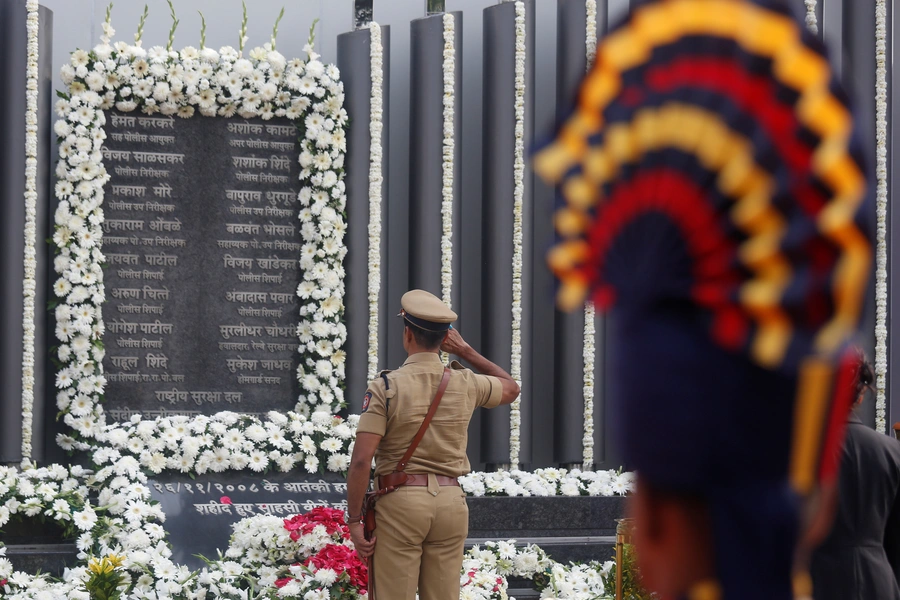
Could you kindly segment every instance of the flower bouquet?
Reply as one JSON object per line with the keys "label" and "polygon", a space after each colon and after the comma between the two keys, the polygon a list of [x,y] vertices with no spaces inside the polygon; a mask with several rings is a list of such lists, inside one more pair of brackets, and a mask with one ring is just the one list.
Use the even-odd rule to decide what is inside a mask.
{"label": "flower bouquet", "polygon": [[464,571],[461,576],[460,600],[507,600],[509,597],[507,593],[508,585],[507,579],[495,571],[483,566],[479,566],[471,561],[467,561],[464,565]]}
{"label": "flower bouquet", "polygon": [[368,575],[367,567],[360,559],[355,550],[351,546],[334,544],[330,544],[301,563],[288,567],[286,575],[275,582],[279,597],[288,598],[302,598],[306,600],[355,600],[367,597]]}
{"label": "flower bouquet", "polygon": [[343,511],[322,507],[316,507],[309,512],[286,519],[270,515],[257,515],[242,520],[234,525],[234,532],[225,557],[253,567],[282,567],[288,564],[300,562],[317,553],[327,546],[334,544],[341,545],[349,543],[349,530],[343,521]]}
{"label": "flower bouquet", "polygon": [[[232,539],[223,561],[208,561],[210,570],[200,579],[218,581],[223,577],[231,578],[238,589],[245,589],[245,584],[240,582],[240,578],[253,572],[257,597],[302,598],[306,600],[353,600],[365,597],[368,583],[367,568],[356,554],[351,542],[343,511],[326,507],[317,507],[308,512],[285,519],[269,515],[257,515],[235,523]],[[223,590],[220,584],[215,592],[222,594]]]}

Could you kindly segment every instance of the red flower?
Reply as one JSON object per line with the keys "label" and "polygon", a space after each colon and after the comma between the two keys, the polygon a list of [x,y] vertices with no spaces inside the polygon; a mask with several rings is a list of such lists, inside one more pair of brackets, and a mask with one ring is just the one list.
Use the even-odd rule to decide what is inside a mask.
{"label": "red flower", "polygon": [[1,580],[0,581],[0,586],[5,586],[8,582],[8,580],[7,579],[3,579]]}
{"label": "red flower", "polygon": [[226,504],[229,505],[233,504],[231,499],[227,496],[223,496],[219,499],[222,504]]}
{"label": "red flower", "polygon": [[287,577],[280,579],[276,580],[275,584],[277,588],[281,588],[285,586],[294,580],[292,577]]}
{"label": "red flower", "polygon": [[303,565],[314,570],[323,569],[330,569],[340,574],[345,573],[349,576],[350,584],[359,590],[366,589],[368,585],[368,574],[366,564],[362,562],[354,549],[343,545],[331,544],[306,560]]}
{"label": "red flower", "polygon": [[319,525],[324,526],[328,535],[339,534],[341,539],[349,539],[349,528],[345,525],[344,511],[327,507],[317,507],[307,513],[295,516],[284,520],[284,528],[292,533],[290,537],[296,542],[303,535],[309,534]]}

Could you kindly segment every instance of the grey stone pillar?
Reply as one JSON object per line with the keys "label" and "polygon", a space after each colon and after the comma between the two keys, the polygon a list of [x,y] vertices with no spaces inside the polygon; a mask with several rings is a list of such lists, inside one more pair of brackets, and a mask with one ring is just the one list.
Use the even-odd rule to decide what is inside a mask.
{"label": "grey stone pillar", "polygon": [[[23,317],[23,304],[25,199],[25,134],[27,38],[26,23],[27,13],[25,0],[4,0],[0,5],[0,78],[4,91],[0,98],[0,129],[5,133],[0,140],[0,227],[0,281],[3,291],[0,295],[0,329],[4,332],[0,342],[0,464],[21,461]],[[38,266],[35,305],[35,397],[33,411],[33,447],[35,459],[43,460],[44,452],[46,351],[47,251],[46,247],[48,203],[51,188],[49,179],[51,102],[52,12],[41,7],[39,47],[38,148],[36,246]]]}
{"label": "grey stone pillar", "polygon": [[[444,39],[443,32],[443,15],[438,14],[412,21],[410,25],[411,40],[410,65],[410,153],[409,170],[410,186],[409,235],[410,287],[424,289],[438,296],[442,296],[441,276],[443,219],[442,215],[443,165],[443,99],[444,95],[443,64]],[[454,125],[454,138],[452,269],[453,275],[451,298],[453,307],[458,310],[460,303],[461,243],[461,195],[460,191],[462,144],[462,12],[452,13],[455,22]]]}
{"label": "grey stone pillar", "polygon": [[[630,0],[607,0],[607,9],[606,13],[608,17],[608,22],[610,27],[613,27],[619,24],[625,17],[630,9],[631,4]],[[598,13],[600,10],[600,2],[598,2]]]}
{"label": "grey stone pillar", "polygon": [[[371,137],[369,129],[372,91],[370,54],[371,34],[369,28],[338,35],[338,64],[344,84],[345,103],[350,119],[345,167],[347,188],[348,254],[345,263],[346,273],[345,320],[348,329],[346,395],[349,411],[357,414],[360,410],[367,383],[369,315],[368,285],[370,153]],[[386,368],[386,325],[389,311],[386,303],[387,263],[387,220],[388,196],[387,177],[389,157],[388,142],[390,39],[390,26],[382,26],[382,38],[384,74],[382,91],[383,101],[381,212],[382,226],[381,249],[381,274],[382,284],[379,299],[379,369]]]}
{"label": "grey stone pillar", "polygon": [[[557,312],[554,336],[555,351],[554,360],[556,375],[553,398],[554,402],[554,461],[562,464],[583,462],[583,442],[580,434],[583,430],[583,332],[585,319],[583,310],[569,313]],[[573,108],[579,87],[584,78],[586,69],[586,15],[584,0],[560,0],[558,7],[557,66],[557,102],[561,119]],[[603,393],[595,393],[595,420],[602,424]],[[597,348],[602,350],[602,338],[598,338]],[[602,381],[596,377],[597,384]],[[602,389],[597,385],[598,392]]]}
{"label": "grey stone pillar", "polygon": [[53,417],[57,411],[55,395],[55,368],[50,361],[48,347],[56,345],[55,326],[47,309],[51,286],[48,282],[55,279],[52,248],[44,241],[51,236],[56,203],[53,181],[56,162],[56,147],[53,141],[52,124],[56,117],[53,109],[56,99],[54,91],[55,74],[52,65],[53,43],[53,12],[45,7],[40,7],[39,46],[38,111],[37,186],[38,198],[36,218],[36,236],[37,286],[35,296],[35,368],[33,429],[34,433],[32,444],[36,461],[48,462],[51,454],[57,450],[54,429],[56,423]]}
{"label": "grey stone pillar", "polygon": [[828,47],[830,61],[839,79],[842,77],[842,65],[844,61],[843,30],[843,0],[824,0],[822,3],[822,17],[820,23],[820,28],[822,31],[823,37]]}
{"label": "grey stone pillar", "polygon": [[[484,89],[483,120],[484,191],[483,196],[484,226],[483,339],[484,353],[504,368],[510,368],[511,334],[513,231],[515,120],[515,3],[504,3],[484,9]],[[522,307],[522,409],[520,462],[530,463],[530,441],[532,405],[537,399],[531,397],[531,311],[530,291],[532,284],[532,259],[529,251],[523,254]],[[490,465],[503,465],[509,462],[509,408],[502,407],[484,413],[482,424],[482,461]],[[526,153],[533,145],[534,60],[534,1],[526,0],[525,143]],[[526,154],[523,236],[525,248],[530,248],[533,228],[532,218],[533,174]]]}
{"label": "grey stone pillar", "polygon": [[[900,420],[900,379],[900,367],[892,359],[900,354],[900,318],[892,318],[892,315],[900,315],[900,278],[894,277],[892,271],[900,266],[900,240],[896,243],[892,233],[900,230],[900,210],[894,206],[894,200],[900,193],[900,161],[894,150],[893,140],[900,135],[900,98],[895,93],[893,81],[900,80],[900,61],[888,62],[889,103],[888,108],[888,173],[889,179],[888,226],[888,352],[887,397],[887,434],[891,434],[893,424]],[[889,51],[895,41],[896,32],[900,30],[900,11],[890,8],[888,15],[888,38],[887,42]]]}
{"label": "grey stone pillar", "polygon": [[[875,13],[875,0],[854,0],[843,4],[843,39],[847,60],[844,70],[844,79],[856,110],[857,126],[866,156],[874,166],[875,152],[875,42],[874,35]],[[874,294],[874,269],[867,296],[865,321],[861,324],[862,330],[861,342],[868,356],[874,359],[874,329],[875,317]],[[860,415],[864,423],[874,427],[875,419],[875,402],[871,401],[863,404]],[[875,217],[873,204],[869,218],[874,230]],[[873,168],[871,183],[873,195],[876,183]]]}

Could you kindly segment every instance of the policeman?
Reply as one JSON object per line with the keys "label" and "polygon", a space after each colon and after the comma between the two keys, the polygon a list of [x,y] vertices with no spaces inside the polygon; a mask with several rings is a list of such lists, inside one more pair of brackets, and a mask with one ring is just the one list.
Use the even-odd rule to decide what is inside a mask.
{"label": "policeman", "polygon": [[[458,600],[464,543],[468,530],[468,508],[457,478],[471,471],[466,454],[468,424],[476,407],[490,408],[511,403],[519,396],[519,387],[509,374],[471,348],[451,325],[458,317],[438,297],[421,290],[413,290],[402,296],[400,316],[404,317],[403,346],[409,357],[398,370],[382,372],[366,390],[348,477],[348,518],[352,540],[362,558],[371,556],[376,594],[380,600],[414,600],[417,592],[422,600]],[[406,483],[377,501],[375,536],[367,542],[360,519],[364,495],[368,486],[371,463],[374,455],[376,480],[393,472],[419,429],[438,390],[445,369],[438,354],[441,350],[460,357],[482,374],[477,374],[453,361],[449,381],[433,419],[404,472],[411,475]]]}

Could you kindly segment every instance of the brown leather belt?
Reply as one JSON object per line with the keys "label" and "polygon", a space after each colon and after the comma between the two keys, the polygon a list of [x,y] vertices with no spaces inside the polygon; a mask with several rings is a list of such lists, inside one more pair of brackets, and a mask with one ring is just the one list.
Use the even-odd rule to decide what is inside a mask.
{"label": "brown leather belt", "polygon": [[[407,478],[405,482],[399,485],[427,487],[428,483],[428,474],[407,474]],[[439,486],[459,486],[458,478],[454,477],[436,475],[435,477]],[[378,487],[380,488],[384,486],[382,482],[382,477],[378,477]]]}

